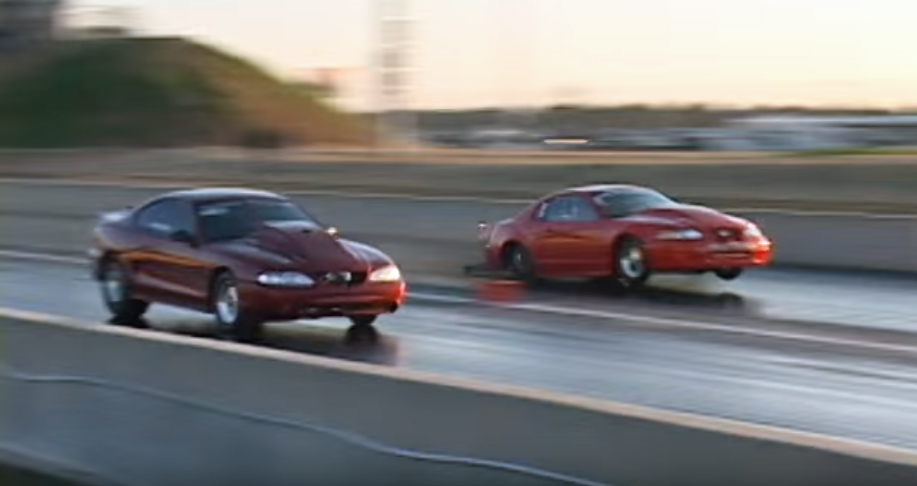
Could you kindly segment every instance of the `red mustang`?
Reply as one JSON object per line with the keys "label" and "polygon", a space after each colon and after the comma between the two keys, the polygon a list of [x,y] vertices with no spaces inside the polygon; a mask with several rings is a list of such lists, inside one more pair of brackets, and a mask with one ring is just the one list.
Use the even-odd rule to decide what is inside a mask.
{"label": "red mustang", "polygon": [[94,276],[101,284],[104,301],[117,322],[137,323],[153,301],[214,314],[221,331],[245,342],[259,338],[263,321],[348,316],[356,329],[370,329],[378,315],[395,312],[403,303],[406,287],[398,267],[389,257],[373,247],[340,238],[333,228],[327,228],[289,200],[273,193],[238,189],[201,189],[167,193],[149,200],[137,208],[105,213],[94,231],[95,247],[90,253],[94,261]]}
{"label": "red mustang", "polygon": [[570,189],[552,194],[536,202],[515,217],[490,225],[481,223],[479,236],[484,241],[488,267],[509,269],[516,277],[530,281],[541,278],[612,278],[626,288],[640,287],[654,273],[697,273],[711,271],[727,281],[737,278],[746,267],[765,266],[771,261],[772,243],[752,222],[707,208],[679,203],[654,190],[630,185],[598,185]]}

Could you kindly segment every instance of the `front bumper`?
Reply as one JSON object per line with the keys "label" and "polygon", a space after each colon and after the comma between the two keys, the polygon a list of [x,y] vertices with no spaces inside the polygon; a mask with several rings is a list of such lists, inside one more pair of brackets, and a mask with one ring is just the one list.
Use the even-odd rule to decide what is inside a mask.
{"label": "front bumper", "polygon": [[402,282],[373,283],[369,282],[351,287],[340,285],[321,285],[317,287],[304,289],[295,289],[267,287],[253,282],[240,283],[239,288],[241,302],[246,311],[268,319],[279,320],[310,319],[362,315],[376,315],[396,312],[403,305],[406,295],[406,284]]}
{"label": "front bumper", "polygon": [[704,271],[728,268],[740,268],[766,266],[771,262],[773,250],[773,244],[765,238],[747,241],[724,243],[698,242],[657,242],[646,247],[647,254],[652,270],[659,272],[685,272]]}

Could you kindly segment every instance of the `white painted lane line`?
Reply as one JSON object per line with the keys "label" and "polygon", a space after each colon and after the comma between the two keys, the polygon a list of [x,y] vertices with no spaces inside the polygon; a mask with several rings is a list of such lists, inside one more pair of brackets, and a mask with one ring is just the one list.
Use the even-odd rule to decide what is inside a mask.
{"label": "white painted lane line", "polygon": [[[676,319],[639,314],[528,303],[493,305],[500,309],[596,319],[641,324],[685,330],[691,330],[808,343],[896,353],[917,354],[917,347],[888,343],[872,342],[792,332],[730,326],[708,322],[683,319]],[[85,265],[88,260],[80,258],[36,253],[0,250],[0,258],[40,261],[57,263]],[[482,305],[482,302],[474,298],[421,292],[409,292],[409,299],[428,302],[461,305]]]}
{"label": "white painted lane line", "polygon": [[89,263],[89,258],[80,258],[69,256],[49,254],[29,252],[5,250],[0,250],[0,258],[39,261],[53,263],[73,264],[84,265]]}
{"label": "white painted lane line", "polygon": [[[729,326],[707,322],[659,317],[645,315],[528,303],[494,305],[497,309],[502,309],[607,320],[611,320],[688,330],[694,330],[800,342],[818,344],[911,354],[917,354],[917,347],[886,343],[862,341],[840,338],[791,332]],[[481,304],[478,300],[464,297],[412,292],[408,298],[423,301],[462,305]]]}

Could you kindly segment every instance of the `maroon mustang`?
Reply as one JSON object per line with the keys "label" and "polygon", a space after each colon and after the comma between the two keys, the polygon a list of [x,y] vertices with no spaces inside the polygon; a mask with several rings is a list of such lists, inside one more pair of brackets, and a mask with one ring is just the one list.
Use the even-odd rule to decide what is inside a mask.
{"label": "maroon mustang", "polygon": [[335,229],[323,225],[294,203],[275,193],[242,189],[198,189],[166,193],[147,201],[136,208],[103,213],[94,231],[93,275],[101,284],[104,302],[118,323],[139,323],[151,303],[163,303],[213,314],[220,330],[243,342],[258,339],[264,322],[331,317],[349,317],[355,329],[369,329],[380,314],[393,313],[404,303],[406,287],[396,262],[374,247],[341,238]]}

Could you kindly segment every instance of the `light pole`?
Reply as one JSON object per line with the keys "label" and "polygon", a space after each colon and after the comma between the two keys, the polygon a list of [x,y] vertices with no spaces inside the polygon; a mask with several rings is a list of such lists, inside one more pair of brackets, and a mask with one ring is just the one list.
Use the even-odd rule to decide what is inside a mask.
{"label": "light pole", "polygon": [[414,20],[410,0],[373,0],[374,24],[378,30],[374,38],[375,45],[373,49],[372,70],[374,74],[373,87],[376,117],[376,141],[378,147],[389,134],[401,138],[406,138],[409,144],[415,145],[416,119],[409,111],[413,108],[410,103],[412,89],[413,61],[412,57]]}

